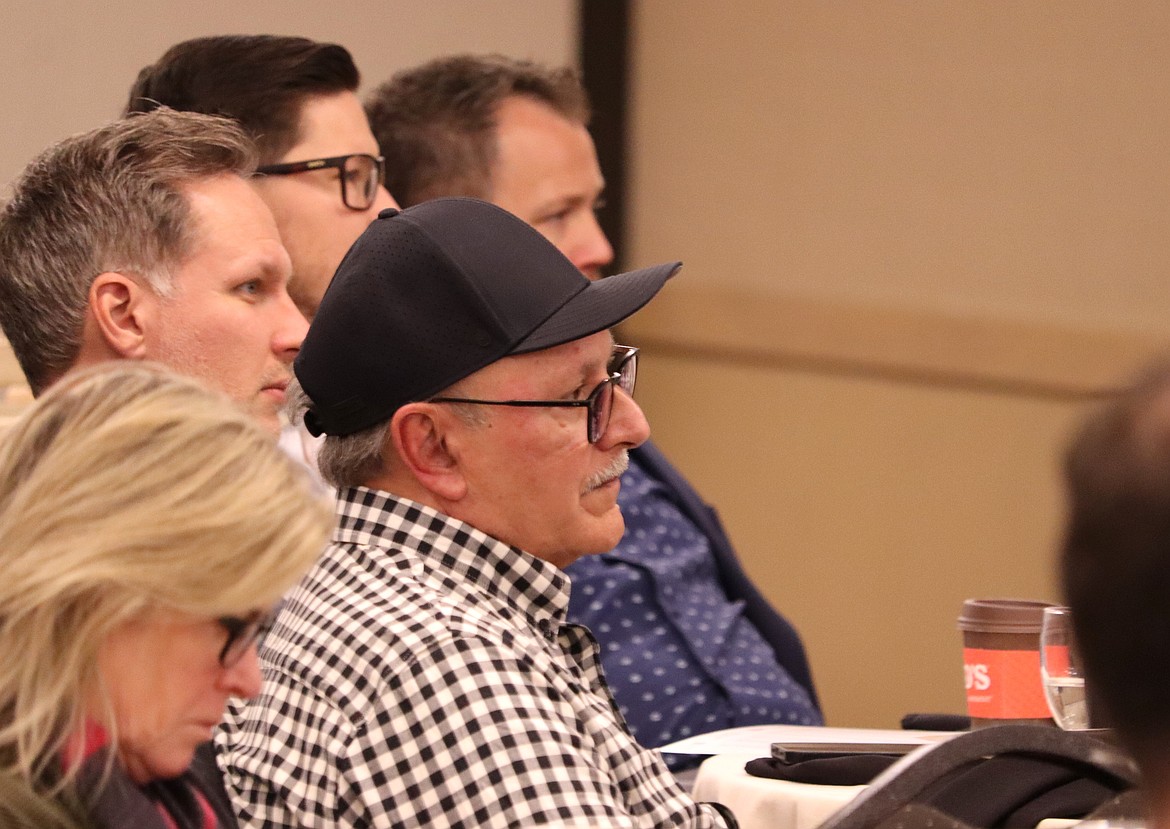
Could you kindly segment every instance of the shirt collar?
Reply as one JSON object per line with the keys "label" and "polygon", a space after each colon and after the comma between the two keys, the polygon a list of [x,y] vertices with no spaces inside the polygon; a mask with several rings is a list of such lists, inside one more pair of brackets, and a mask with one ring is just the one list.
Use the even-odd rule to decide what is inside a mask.
{"label": "shirt collar", "polygon": [[558,567],[492,537],[466,523],[420,503],[385,492],[364,487],[340,488],[337,497],[338,525],[334,532],[335,543],[377,548],[386,546],[387,542],[416,554],[428,573],[445,582],[449,588],[464,586],[504,602],[526,616],[530,625],[539,630],[546,639],[553,640],[564,623],[568,608],[569,579]]}

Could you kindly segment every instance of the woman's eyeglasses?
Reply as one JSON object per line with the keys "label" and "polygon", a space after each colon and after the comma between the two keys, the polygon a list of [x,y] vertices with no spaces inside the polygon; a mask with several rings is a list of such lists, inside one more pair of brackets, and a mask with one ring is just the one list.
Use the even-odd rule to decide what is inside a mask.
{"label": "woman's eyeglasses", "polygon": [[217,619],[218,624],[228,632],[227,639],[218,657],[220,665],[226,669],[234,667],[242,658],[249,648],[260,640],[271,628],[275,617],[276,609],[262,611],[258,611],[245,617],[225,616]]}

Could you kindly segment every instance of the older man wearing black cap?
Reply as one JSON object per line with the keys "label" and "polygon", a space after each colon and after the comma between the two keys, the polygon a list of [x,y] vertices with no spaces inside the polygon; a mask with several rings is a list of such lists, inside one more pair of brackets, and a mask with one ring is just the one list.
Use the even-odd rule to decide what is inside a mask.
{"label": "older man wearing black cap", "polygon": [[639,746],[624,726],[601,674],[596,645],[587,630],[565,623],[569,586],[561,568],[580,556],[613,548],[625,526],[615,501],[628,450],[648,438],[648,424],[632,398],[638,351],[614,344],[607,329],[646,304],[680,266],[674,262],[592,283],[534,229],[500,208],[471,199],[440,199],[403,211],[385,210],[348,252],[324,298],[295,365],[309,430],[326,436],[319,459],[323,475],[338,487],[339,529],[321,561],[288,600],[261,652],[266,680],[261,696],[234,709],[217,737],[221,767],[245,826],[524,826],[554,823],[596,826],[723,826],[733,822],[719,806],[696,803],[680,790],[657,754]]}

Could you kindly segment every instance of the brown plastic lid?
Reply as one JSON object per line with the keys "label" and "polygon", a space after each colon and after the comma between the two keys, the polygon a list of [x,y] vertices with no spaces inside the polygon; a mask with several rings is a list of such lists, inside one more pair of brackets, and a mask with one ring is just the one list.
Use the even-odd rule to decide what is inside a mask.
{"label": "brown plastic lid", "polygon": [[1042,622],[1043,608],[1051,606],[1050,602],[1022,599],[969,599],[964,602],[958,621],[959,630],[967,632],[1035,634],[1039,632]]}

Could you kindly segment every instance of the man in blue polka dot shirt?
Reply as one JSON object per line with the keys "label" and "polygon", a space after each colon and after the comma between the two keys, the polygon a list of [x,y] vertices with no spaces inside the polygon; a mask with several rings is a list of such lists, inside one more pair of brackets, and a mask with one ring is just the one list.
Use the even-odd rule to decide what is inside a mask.
{"label": "man in blue polka dot shirt", "polygon": [[[655,446],[648,442],[631,454],[618,499],[626,522],[626,534],[612,552],[582,558],[566,569],[572,580],[570,618],[589,627],[603,646],[603,668],[630,729],[642,744],[653,747],[695,734],[733,726],[767,723],[818,724],[823,723],[803,646],[794,628],[768,604],[743,571],[717,517]],[[439,196],[468,195],[492,201],[535,226],[590,278],[599,278],[614,254],[594,215],[604,184],[588,129],[589,106],[577,73],[499,57],[461,56],[440,59],[397,75],[367,99],[367,112],[387,168],[387,188],[404,207]],[[677,769],[689,764],[687,758],[667,757]]]}

